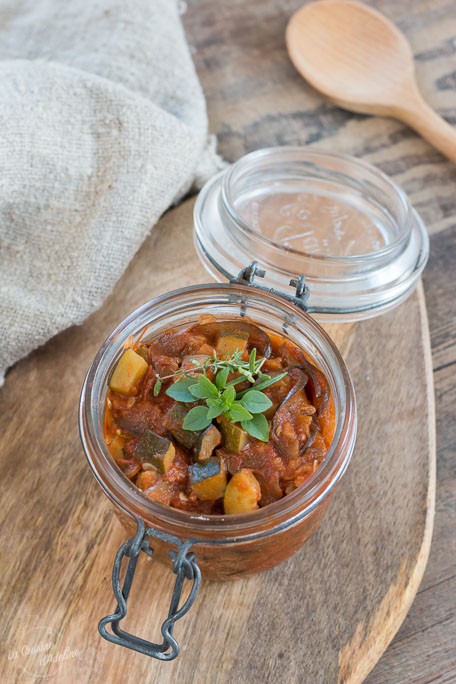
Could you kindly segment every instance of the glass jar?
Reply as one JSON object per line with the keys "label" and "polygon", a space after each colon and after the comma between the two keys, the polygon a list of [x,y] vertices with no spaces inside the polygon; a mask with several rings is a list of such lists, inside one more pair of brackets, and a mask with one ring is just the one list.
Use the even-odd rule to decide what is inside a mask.
{"label": "glass jar", "polygon": [[[98,482],[113,504],[115,511],[131,539],[122,546],[117,555],[113,572],[113,589],[118,602],[116,612],[100,621],[99,630],[104,638],[157,658],[170,659],[178,654],[178,645],[172,635],[173,620],[178,619],[192,604],[199,586],[199,572],[208,579],[227,580],[263,571],[276,565],[295,553],[317,528],[326,510],[330,496],[347,468],[355,444],[356,426],[355,396],[349,373],[337,348],[318,323],[292,302],[277,294],[266,292],[246,284],[230,283],[189,287],[166,294],[145,305],[130,315],[112,332],[98,352],[88,372],[81,395],[79,417],[81,438],[88,461]],[[166,330],[195,323],[202,313],[210,313],[223,320],[244,315],[265,329],[282,335],[298,346],[326,374],[335,406],[335,433],[330,449],[321,465],[305,484],[280,500],[253,512],[231,516],[196,515],[167,506],[144,496],[123,474],[114,462],[105,442],[103,429],[108,380],[129,339],[137,340],[147,326],[146,338],[153,338]],[[126,601],[140,550],[148,551],[150,542],[157,559],[171,564],[177,576],[169,616],[162,625],[163,645],[152,644],[120,630],[119,621],[126,613]],[[185,576],[193,581],[193,588],[184,606],[177,607]],[[120,588],[120,566],[124,555],[131,557],[125,586]],[[112,625],[112,633],[106,629],[108,624]]]}
{"label": "glass jar", "polygon": [[[363,319],[387,311],[405,299],[413,289],[428,259],[429,245],[426,229],[401,189],[376,168],[350,157],[286,147],[254,151],[207,182],[195,203],[195,248],[202,262],[218,283],[185,288],[160,296],[131,314],[112,332],[98,352],[88,372],[81,395],[79,419],[82,444],[93,472],[131,538],[121,546],[114,562],[113,587],[117,603],[116,612],[100,621],[99,630],[104,638],[163,660],[173,659],[179,650],[172,633],[174,623],[189,609],[197,593],[202,572],[209,579],[226,580],[261,572],[278,564],[296,552],[319,526],[333,491],[347,468],[354,447],[357,423],[354,392],[349,373],[335,345],[310,313],[323,320],[340,321]],[[196,515],[161,504],[144,496],[120,471],[110,455],[104,439],[103,421],[109,377],[126,345],[139,338],[147,326],[144,339],[154,338],[166,330],[190,325],[209,312],[221,320],[246,316],[266,330],[282,335],[303,350],[308,358],[326,374],[335,406],[335,437],[323,462],[306,483],[282,499],[250,513],[228,516]],[[126,604],[140,550],[150,553],[151,546],[157,559],[171,564],[177,578],[168,617],[162,625],[163,644],[152,644],[120,630],[119,623],[126,614]],[[193,584],[185,603],[178,607],[185,577]],[[120,585],[120,566],[125,555],[130,559],[122,589]],[[261,285],[254,276],[262,276]],[[297,289],[291,295],[290,284]]]}
{"label": "glass jar", "polygon": [[365,319],[385,312],[401,303],[413,290],[426,264],[429,253],[429,240],[425,226],[401,188],[375,167],[350,156],[322,153],[299,147],[265,148],[248,154],[209,181],[199,194],[194,211],[194,236],[197,253],[210,274],[218,281],[232,278],[254,258],[268,271],[264,285],[280,292],[287,292],[290,279],[304,273],[310,292],[307,310],[321,321],[349,321]]}
{"label": "glass jar", "polygon": [[[345,471],[354,446],[356,430],[355,396],[348,370],[335,345],[321,327],[306,313],[276,294],[264,292],[248,286],[234,283],[195,286],[171,292],[152,301],[130,315],[109,336],[94,359],[83,387],[80,406],[80,427],[83,446],[96,479],[110,499],[129,533],[135,531],[135,517],[143,520],[147,527],[153,527],[184,540],[195,539],[202,540],[192,546],[204,578],[226,580],[266,570],[292,555],[315,530],[326,508],[329,496]],[[256,511],[240,515],[221,516],[193,514],[170,507],[145,497],[123,474],[115,463],[105,443],[103,426],[108,380],[130,337],[137,339],[148,325],[146,338],[154,338],[164,331],[196,322],[202,313],[210,313],[223,320],[244,315],[265,329],[279,334],[295,343],[326,375],[334,401],[336,421],[334,438],[325,460],[313,476],[301,487],[282,499]],[[167,563],[171,545],[158,539],[154,546],[156,556]]]}

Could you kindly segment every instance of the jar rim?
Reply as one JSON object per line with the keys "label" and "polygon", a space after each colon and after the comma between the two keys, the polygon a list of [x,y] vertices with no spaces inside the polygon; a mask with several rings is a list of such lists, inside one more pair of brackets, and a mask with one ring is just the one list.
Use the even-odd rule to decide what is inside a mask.
{"label": "jar rim", "polygon": [[[279,295],[265,292],[257,293],[249,286],[229,283],[196,285],[168,292],[143,305],[124,319],[108,336],[96,355],[85,378],[79,406],[79,425],[82,444],[91,469],[100,486],[114,503],[130,515],[155,520],[159,524],[167,525],[184,532],[210,537],[215,534],[230,538],[241,535],[243,539],[265,522],[287,520],[291,526],[298,518],[307,516],[333,489],[347,468],[353,450],[356,431],[356,417],[354,389],[348,370],[335,344],[317,322]],[[254,301],[255,296],[264,307],[265,299],[269,309],[279,312],[289,320],[291,314],[298,325],[303,325],[320,352],[327,355],[330,374],[329,382],[343,388],[344,406],[336,406],[336,429],[333,442],[323,463],[305,484],[280,500],[252,512],[238,515],[196,515],[149,499],[129,481],[116,465],[100,432],[100,400],[103,405],[101,409],[104,416],[104,401],[109,374],[130,335],[139,335],[150,322],[153,313],[163,318],[171,305],[177,306],[179,301],[188,307],[197,301],[202,302],[211,299],[239,297],[239,302]]]}
{"label": "jar rim", "polygon": [[[416,285],[429,257],[429,238],[423,222],[411,205],[405,193],[384,173],[370,164],[349,155],[321,152],[300,147],[279,146],[252,151],[207,181],[197,197],[194,208],[194,240],[197,253],[206,270],[219,282],[232,279],[254,259],[268,272],[263,285],[280,292],[287,292],[289,280],[304,275],[309,286],[309,312],[315,314],[319,321],[350,321],[366,319],[391,310],[407,298]],[[295,218],[282,224],[280,196],[284,193],[297,196],[293,206],[301,204],[309,212],[308,229]],[[359,238],[368,248],[366,252],[349,256],[326,255],[319,249],[347,254]],[[299,251],[290,245],[297,239],[314,241],[317,251]],[[252,216],[256,197],[260,197],[260,218]],[[339,230],[341,220],[347,220],[346,227]],[[268,206],[270,200],[273,204],[272,215]],[[333,219],[331,213],[335,208],[337,215]],[[278,232],[283,230],[283,237],[279,239]],[[244,218],[238,214],[248,211]],[[303,166],[306,158],[310,165]]]}
{"label": "jar rim", "polygon": [[232,186],[236,174],[243,170],[249,165],[253,165],[267,156],[272,162],[281,155],[295,156],[300,163],[306,160],[343,160],[354,168],[359,168],[374,174],[386,184],[391,192],[392,197],[397,200],[399,209],[403,211],[403,220],[397,237],[386,245],[372,252],[350,255],[330,255],[307,253],[281,244],[279,250],[301,257],[307,257],[314,261],[351,263],[366,262],[386,256],[397,251],[407,239],[412,228],[413,220],[412,208],[405,192],[398,186],[384,172],[367,162],[347,154],[337,153],[321,152],[296,146],[281,146],[264,148],[253,151],[245,155],[232,164],[223,175],[223,181],[221,185],[221,194],[225,209],[238,227],[242,230],[253,235],[262,242],[276,248],[278,247],[277,242],[269,238],[253,228],[236,211],[233,199]]}

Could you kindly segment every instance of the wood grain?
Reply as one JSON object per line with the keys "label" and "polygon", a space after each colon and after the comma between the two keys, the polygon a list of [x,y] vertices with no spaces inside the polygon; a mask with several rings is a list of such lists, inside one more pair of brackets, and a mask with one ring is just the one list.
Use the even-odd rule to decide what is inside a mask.
{"label": "wood grain", "polygon": [[[441,672],[453,672],[453,679],[442,674],[442,681],[456,681],[456,593],[446,592],[443,601],[453,617],[439,624],[441,594],[439,586],[455,574],[456,541],[455,530],[456,492],[455,449],[456,437],[454,414],[456,403],[456,302],[454,295],[454,275],[456,271],[456,197],[454,190],[456,167],[422,140],[408,127],[391,119],[354,114],[331,105],[303,80],[287,58],[283,36],[290,17],[305,3],[301,0],[233,0],[215,4],[208,0],[189,0],[189,9],[183,18],[199,74],[206,92],[212,129],[218,134],[221,150],[225,157],[233,160],[247,151],[273,144],[299,144],[353,154],[379,167],[404,189],[423,218],[431,235],[431,259],[423,277],[430,324],[437,406],[437,511],[431,556],[422,586],[428,597],[419,625],[402,640],[402,632],[414,618],[415,607],[423,600],[419,594],[398,636],[367,680],[381,684],[440,681]],[[414,52],[417,83],[424,99],[452,125],[456,125],[456,9],[453,0],[371,0],[367,3],[382,12],[403,31]],[[421,655],[434,649],[440,654],[434,660]]]}
{"label": "wood grain", "polygon": [[[149,682],[334,682],[341,672],[356,682],[370,670],[386,644],[370,637],[391,611],[391,601],[406,611],[414,590],[405,595],[404,573],[418,581],[425,558],[432,511],[423,507],[432,466],[425,458],[429,415],[425,388],[425,343],[417,333],[423,326],[423,306],[419,293],[386,317],[342,329],[331,329],[345,353],[357,386],[362,426],[353,462],[318,533],[293,559],[265,575],[229,585],[206,584],[194,611],[184,618],[176,632],[184,647],[180,660],[164,666],[100,641],[95,626],[101,614],[112,607],[110,580],[112,557],[124,536],[83,460],[75,423],[78,393],[86,369],[101,340],[123,316],[145,300],[176,286],[176,268],[182,285],[207,279],[195,260],[181,257],[192,253],[190,202],[164,216],[109,300],[85,325],[66,331],[12,369],[0,396],[2,487],[2,629],[1,681],[29,682],[51,675],[58,682],[138,681]],[[407,128],[392,121],[349,114],[326,103],[296,73],[286,57],[283,36],[288,17],[301,5],[294,0],[191,0],[184,22],[208,102],[212,130],[218,134],[222,153],[230,160],[256,147],[278,144],[308,144],[355,154],[378,165],[405,188],[433,234],[431,264],[424,278],[435,350],[439,458],[436,530],[430,562],[421,590],[400,632],[367,681],[388,683],[455,681],[454,545],[455,478],[454,467],[455,338],[453,325],[456,311],[450,280],[456,264],[450,253],[454,232],[456,170]],[[427,100],[455,124],[454,79],[456,12],[452,2],[371,2],[399,24],[414,48],[419,84]],[[141,563],[127,626],[152,639],[164,614],[171,577],[146,560]],[[391,358],[420,382],[421,392],[406,384],[392,392],[389,383],[395,379]],[[55,643],[49,653],[62,660],[41,664],[42,654],[22,655],[24,646]],[[380,450],[369,458],[371,438],[380,426],[384,426]],[[400,475],[394,478],[396,436],[403,438]],[[387,513],[399,501],[404,515],[393,524]],[[322,636],[317,628],[320,618],[327,626]],[[387,358],[380,377],[377,361]],[[377,385],[388,392],[380,402]],[[388,624],[389,639],[399,624]],[[160,284],[153,266],[160,263]],[[403,496],[403,490],[413,493],[412,501]],[[380,408],[374,417],[372,403]]]}
{"label": "wood grain", "polygon": [[[2,484],[2,523],[7,542],[2,563],[6,622],[4,674],[11,682],[38,674],[66,681],[210,682],[299,681],[303,671],[310,682],[361,681],[397,629],[414,596],[426,562],[433,511],[433,455],[429,371],[425,313],[420,291],[387,317],[349,326],[331,326],[349,363],[357,389],[360,430],[353,461],[317,534],[293,558],[269,572],[234,584],[205,583],[197,604],[175,629],[183,648],[180,659],[165,665],[105,643],[96,634],[97,620],[112,607],[110,575],[114,553],[125,537],[81,455],[74,414],[84,370],[105,334],[129,311],[149,297],[178,286],[207,279],[192,249],[191,200],[166,215],[146,242],[107,303],[83,325],[62,334],[10,371],[3,394],[0,429],[8,444],[2,456],[7,475]],[[128,627],[149,638],[158,638],[158,626],[166,612],[173,578],[169,569],[143,558],[129,603]],[[42,662],[42,655],[22,655],[23,644],[43,645],[42,629],[49,633],[54,656],[76,653],[60,662]],[[391,366],[391,384],[384,382],[384,365]],[[416,353],[409,356],[409,336],[415,339]],[[150,263],[161,263],[160,271],[151,271]],[[187,255],[183,273],[181,254]],[[7,657],[19,649],[17,659]],[[396,333],[383,335],[384,327]]]}
{"label": "wood grain", "polygon": [[372,114],[396,118],[411,126],[438,150],[452,161],[456,163],[456,130],[440,116],[423,100],[416,83],[413,58],[410,46],[403,33],[383,14],[357,0],[319,0],[307,4],[292,16],[286,31],[286,44],[292,62],[307,81],[333,103],[348,110],[365,114]]}

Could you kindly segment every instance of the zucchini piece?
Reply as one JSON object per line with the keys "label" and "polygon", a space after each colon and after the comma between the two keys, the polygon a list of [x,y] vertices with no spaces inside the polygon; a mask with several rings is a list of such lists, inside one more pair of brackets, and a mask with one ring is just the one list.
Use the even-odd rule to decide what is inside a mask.
{"label": "zucchini piece", "polygon": [[251,470],[244,468],[233,476],[227,485],[224,497],[224,510],[226,514],[238,514],[256,510],[258,507],[258,503],[261,498],[261,489],[257,480]]}
{"label": "zucchini piece", "polygon": [[220,421],[220,427],[222,434],[224,448],[231,453],[240,454],[247,442],[248,433],[238,425],[233,423],[225,418]]}
{"label": "zucchini piece", "polygon": [[148,365],[145,360],[130,348],[125,351],[119,360],[110,380],[109,385],[110,389],[115,392],[126,395],[130,394],[134,386],[141,380],[148,368]]}
{"label": "zucchini piece", "polygon": [[110,443],[108,448],[111,454],[115,460],[125,458],[123,447],[124,447],[124,440],[117,436]]}
{"label": "zucchini piece", "polygon": [[135,459],[144,462],[152,463],[162,474],[168,472],[175,458],[175,448],[173,443],[168,439],[155,434],[150,430],[146,430],[141,437],[135,451]]}
{"label": "zucchini piece", "polygon": [[242,352],[246,348],[249,337],[248,333],[243,331],[235,331],[222,329],[216,346],[216,351],[219,356],[224,356],[228,355],[230,356],[237,350]]}
{"label": "zucchini piece", "polygon": [[178,403],[176,403],[165,416],[163,423],[167,431],[183,446],[189,449],[194,448],[198,443],[200,433],[182,429],[182,425],[187,414],[190,409]]}
{"label": "zucchini piece", "polygon": [[218,429],[213,425],[211,425],[199,434],[199,439],[194,451],[194,460],[201,462],[205,461],[211,457],[214,449],[221,444],[222,437]]}
{"label": "zucchini piece", "polygon": [[215,500],[223,497],[225,490],[227,481],[226,474],[226,467],[223,459],[217,456],[208,459],[202,463],[195,463],[189,467],[189,482],[193,491],[200,500]]}

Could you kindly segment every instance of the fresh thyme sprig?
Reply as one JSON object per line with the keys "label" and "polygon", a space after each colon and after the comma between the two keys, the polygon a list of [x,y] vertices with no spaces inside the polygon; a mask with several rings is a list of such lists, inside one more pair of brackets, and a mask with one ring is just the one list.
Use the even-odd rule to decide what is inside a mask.
{"label": "fresh thyme sprig", "polygon": [[[263,414],[273,403],[262,391],[287,375],[286,371],[273,377],[261,371],[266,358],[256,359],[256,347],[251,352],[248,362],[244,360],[242,352],[236,350],[231,356],[218,359],[216,351],[202,363],[197,359],[191,359],[195,370],[181,369],[170,375],[162,378],[158,375],[154,387],[154,395],[158,397],[163,381],[175,377],[179,378],[165,391],[167,395],[182,403],[191,403],[201,400],[205,403],[192,408],[187,414],[182,426],[185,430],[198,431],[209,426],[213,419],[222,415],[231,422],[240,422],[243,429],[256,438],[267,442],[269,437],[269,428],[267,420]],[[246,381],[256,385],[237,394],[235,386]],[[209,370],[213,371],[215,383],[206,376]],[[239,374],[237,377],[227,382],[229,374]]]}

